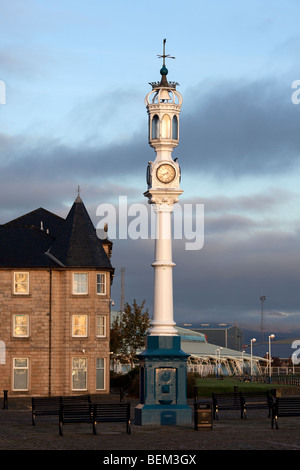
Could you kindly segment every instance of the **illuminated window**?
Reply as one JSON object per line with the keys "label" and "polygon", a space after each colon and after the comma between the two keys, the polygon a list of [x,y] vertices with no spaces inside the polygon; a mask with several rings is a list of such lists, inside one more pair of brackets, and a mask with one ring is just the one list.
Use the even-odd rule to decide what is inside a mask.
{"label": "illuminated window", "polygon": [[72,318],[72,336],[75,337],[86,337],[87,335],[87,323],[88,319],[87,315],[73,315]]}
{"label": "illuminated window", "polygon": [[13,336],[16,337],[28,337],[29,335],[29,315],[23,314],[15,314],[13,318],[14,323],[13,324]]}
{"label": "illuminated window", "polygon": [[14,275],[14,294],[22,295],[26,295],[29,294],[29,273],[27,272],[15,272]]}

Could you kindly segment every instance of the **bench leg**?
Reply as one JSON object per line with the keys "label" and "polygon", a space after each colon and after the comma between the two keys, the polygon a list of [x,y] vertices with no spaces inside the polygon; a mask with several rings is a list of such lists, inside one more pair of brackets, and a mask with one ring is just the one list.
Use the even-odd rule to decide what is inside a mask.
{"label": "bench leg", "polygon": [[93,435],[97,435],[97,424],[96,420],[93,420]]}
{"label": "bench leg", "polygon": [[59,424],[59,435],[62,436],[63,436],[63,431],[62,426],[63,428],[62,422],[60,419]]}
{"label": "bench leg", "polygon": [[130,420],[129,420],[126,425],[126,428],[127,434],[131,434],[131,425]]}

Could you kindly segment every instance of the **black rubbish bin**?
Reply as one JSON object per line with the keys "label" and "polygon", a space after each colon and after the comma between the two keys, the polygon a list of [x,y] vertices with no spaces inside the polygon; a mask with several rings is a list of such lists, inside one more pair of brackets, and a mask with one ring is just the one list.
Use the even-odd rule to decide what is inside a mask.
{"label": "black rubbish bin", "polygon": [[212,405],[211,401],[196,401],[194,404],[194,427],[196,431],[200,428],[212,429],[213,425]]}

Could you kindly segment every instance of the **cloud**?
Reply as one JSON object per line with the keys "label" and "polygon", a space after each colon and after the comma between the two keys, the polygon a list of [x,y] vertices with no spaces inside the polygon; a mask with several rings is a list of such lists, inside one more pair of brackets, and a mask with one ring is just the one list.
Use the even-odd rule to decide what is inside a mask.
{"label": "cloud", "polygon": [[[221,177],[228,175],[237,177],[250,174],[255,177],[259,177],[262,173],[274,175],[289,171],[300,162],[299,110],[291,101],[291,84],[286,81],[277,81],[272,78],[254,81],[229,81],[214,83],[209,86],[202,87],[201,82],[197,88],[190,92],[194,98],[188,100],[188,109],[181,118],[181,152],[184,156],[185,166],[189,169],[193,168],[203,173],[213,173]],[[200,97],[198,90],[204,89]]]}

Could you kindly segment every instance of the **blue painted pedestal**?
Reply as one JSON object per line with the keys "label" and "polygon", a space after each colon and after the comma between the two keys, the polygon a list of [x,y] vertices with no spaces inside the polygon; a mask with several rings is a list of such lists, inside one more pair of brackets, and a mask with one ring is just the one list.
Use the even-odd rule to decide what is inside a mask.
{"label": "blue painted pedestal", "polygon": [[135,409],[135,425],[151,425],[149,424],[161,425],[192,424],[192,410],[187,404],[187,359],[190,356],[181,350],[181,340],[180,336],[148,336],[146,350],[139,355],[140,361],[140,402]]}

